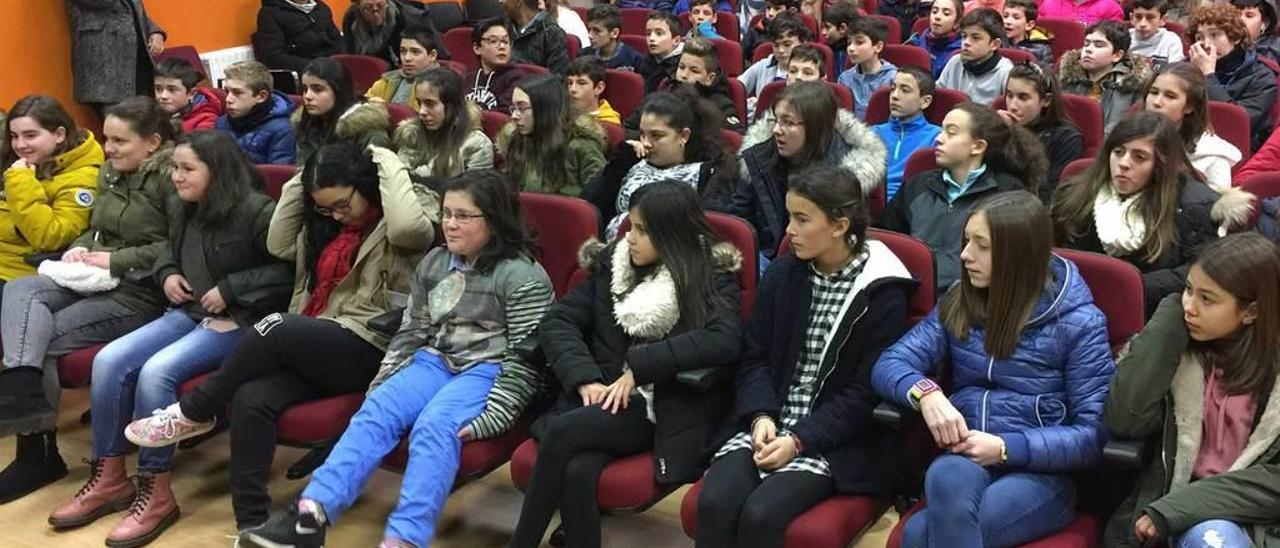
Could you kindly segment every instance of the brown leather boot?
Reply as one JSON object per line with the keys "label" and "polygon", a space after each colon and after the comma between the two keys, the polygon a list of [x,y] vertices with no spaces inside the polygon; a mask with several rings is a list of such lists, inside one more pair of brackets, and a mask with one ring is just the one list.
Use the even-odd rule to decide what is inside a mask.
{"label": "brown leather boot", "polygon": [[78,491],[71,500],[57,507],[48,518],[48,522],[56,529],[66,529],[84,526],[108,514],[126,510],[132,504],[135,494],[134,486],[125,473],[124,456],[115,456],[85,462],[91,466],[89,479]]}
{"label": "brown leather boot", "polygon": [[144,546],[154,540],[178,519],[180,512],[170,485],[171,474],[167,472],[154,474],[142,472],[137,475],[137,495],[128,513],[107,537],[106,546],[114,548],[134,548]]}

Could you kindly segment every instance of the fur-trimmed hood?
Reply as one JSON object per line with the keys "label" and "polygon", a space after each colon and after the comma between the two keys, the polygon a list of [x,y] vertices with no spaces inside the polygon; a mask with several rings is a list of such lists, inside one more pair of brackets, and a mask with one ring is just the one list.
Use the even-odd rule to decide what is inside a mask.
{"label": "fur-trimmed hood", "polygon": [[1210,217],[1219,228],[1219,236],[1224,236],[1229,233],[1237,231],[1247,227],[1254,216],[1256,197],[1252,194],[1237,187],[1230,187],[1220,192],[1220,197],[1213,205],[1210,212]]}
{"label": "fur-trimmed hood", "polygon": [[[415,166],[423,162],[422,153],[426,148],[426,128],[417,116],[413,116],[404,120],[396,127],[392,136],[392,145],[407,165]],[[483,131],[482,118],[482,110],[474,103],[467,100],[466,104],[471,121],[471,131]]]}
{"label": "fur-trimmed hood", "polygon": [[[1191,481],[1194,465],[1202,443],[1204,411],[1205,374],[1200,359],[1193,352],[1187,352],[1182,355],[1170,389],[1173,401],[1176,436],[1176,449],[1169,491],[1173,491]],[[1280,437],[1280,381],[1273,385],[1266,405],[1240,456],[1230,466],[1229,471],[1241,470],[1253,464],[1268,453]]]}
{"label": "fur-trimmed hood", "polygon": [[[852,112],[842,109],[838,111],[834,130],[836,138],[831,141],[827,159],[838,158],[837,166],[848,170],[853,173],[861,185],[864,196],[869,194],[884,183],[887,167],[886,161],[887,151],[883,142],[870,127],[857,119]],[[745,135],[741,147],[744,151],[754,146],[772,139],[772,133],[775,122],[772,116],[765,116],[751,126]],[[745,161],[741,166],[740,172],[745,174],[747,171]]]}
{"label": "fur-trimmed hood", "polygon": [[[1144,57],[1128,53],[1120,62],[1116,63],[1106,75],[1101,80],[1103,88],[1115,89],[1128,94],[1140,92],[1155,75]],[[1064,54],[1060,62],[1060,80],[1064,88],[1092,87],[1092,82],[1080,63],[1080,50],[1073,50]]]}
{"label": "fur-trimmed hood", "polygon": [[[343,140],[355,139],[374,131],[388,132],[391,128],[388,107],[383,103],[367,101],[359,101],[350,107],[340,116],[336,125],[334,135],[336,139]],[[299,123],[305,108],[298,108],[292,116],[291,121],[296,129]]]}
{"label": "fur-trimmed hood", "polygon": [[113,184],[122,179],[133,177],[145,178],[157,175],[167,179],[172,169],[172,156],[175,146],[171,143],[166,143],[141,162],[137,172],[123,174],[115,170],[108,161],[102,162],[101,170],[104,175],[104,182]]}
{"label": "fur-trimmed hood", "polygon": [[[719,242],[712,247],[712,262],[716,272],[721,273],[737,272],[741,269],[743,261],[743,255],[737,247],[728,242]],[[601,253],[610,245],[596,238],[590,238],[581,245],[578,252],[578,263],[583,268],[589,270],[603,266]]]}
{"label": "fur-trimmed hood", "polygon": [[[584,114],[577,117],[573,117],[566,133],[566,145],[576,139],[585,139],[598,144],[602,153],[607,151],[607,136],[603,128],[597,121],[593,114]],[[514,122],[508,122],[502,129],[495,144],[500,151],[505,151],[515,134],[516,127]]]}

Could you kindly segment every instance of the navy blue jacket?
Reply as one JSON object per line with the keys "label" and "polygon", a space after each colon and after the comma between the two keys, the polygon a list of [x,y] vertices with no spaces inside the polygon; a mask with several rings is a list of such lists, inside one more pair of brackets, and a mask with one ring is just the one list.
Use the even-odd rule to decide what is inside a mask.
{"label": "navy blue jacket", "polygon": [[[854,296],[837,319],[822,359],[819,387],[810,414],[791,429],[803,443],[805,456],[824,456],[829,462],[838,492],[888,494],[897,489],[899,472],[893,434],[874,421],[872,413],[879,400],[870,387],[870,371],[880,354],[904,332],[907,312],[907,292],[915,283],[899,259],[881,242],[869,241],[870,256],[853,289]],[[749,428],[752,419],[763,412],[778,420],[800,357],[812,302],[811,265],[789,253],[771,262],[762,280],[748,325],[743,361],[736,381],[736,397],[731,419],[721,433],[720,443]]]}
{"label": "navy blue jacket", "polygon": [[1093,303],[1092,294],[1073,263],[1056,255],[1051,258],[1052,283],[1034,309],[1010,358],[997,360],[984,351],[985,329],[973,328],[965,341],[954,337],[940,322],[937,309],[880,356],[871,378],[877,395],[902,406],[909,406],[908,393],[913,384],[929,375],[937,375],[939,366],[950,360],[951,402],[963,416],[969,428],[1001,436],[1007,445],[1007,467],[1037,472],[1063,472],[1087,467],[1099,462],[1102,450],[1101,414],[1115,367],[1108,340],[1105,316]]}
{"label": "navy blue jacket", "polygon": [[215,124],[215,129],[231,134],[253,164],[271,164],[292,165],[295,159],[295,135],[290,119],[295,106],[291,99],[279,91],[273,91],[269,99],[272,103],[270,117],[264,122],[242,133],[238,133],[231,128],[229,114],[220,115]]}

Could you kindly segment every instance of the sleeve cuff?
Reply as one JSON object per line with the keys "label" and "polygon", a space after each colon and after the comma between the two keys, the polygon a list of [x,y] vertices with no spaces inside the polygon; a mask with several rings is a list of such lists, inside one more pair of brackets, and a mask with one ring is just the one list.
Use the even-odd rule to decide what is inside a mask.
{"label": "sleeve cuff", "polygon": [[1021,433],[1008,433],[998,435],[1004,442],[1006,447],[1007,461],[1003,464],[1007,467],[1021,468],[1026,466],[1029,460],[1029,445],[1026,437]]}

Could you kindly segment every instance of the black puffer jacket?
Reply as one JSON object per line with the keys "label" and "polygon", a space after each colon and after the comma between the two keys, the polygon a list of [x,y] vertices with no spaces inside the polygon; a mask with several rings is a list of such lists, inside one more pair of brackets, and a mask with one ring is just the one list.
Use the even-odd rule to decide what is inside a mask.
{"label": "black puffer jacket", "polygon": [[256,58],[272,69],[290,70],[301,73],[307,63],[314,58],[330,56],[341,51],[341,36],[334,22],[331,10],[322,0],[316,0],[315,8],[308,14],[293,6],[289,0],[263,0],[257,18],[257,30],[251,38]]}
{"label": "black puffer jacket", "polygon": [[562,75],[569,62],[567,40],[565,33],[553,19],[544,12],[540,12],[522,29],[509,26],[509,32],[512,39],[512,63],[524,63],[542,66],[557,75]]}
{"label": "black puffer jacket", "polygon": [[[1237,50],[1219,59],[1217,65],[1219,70],[1211,77],[1207,78],[1207,92],[1210,100],[1233,103],[1243,108],[1248,113],[1251,131],[1251,149],[1256,151],[1271,134],[1272,126],[1270,113],[1277,96],[1276,75],[1271,69],[1257,59],[1257,52],[1252,48],[1241,51]],[[1243,57],[1234,63],[1232,57],[1238,52]]]}
{"label": "black puffer jacket", "polygon": [[441,35],[427,15],[427,11],[423,5],[406,0],[392,0],[389,4],[386,23],[393,28],[387,35],[386,40],[362,49],[356,43],[356,26],[365,24],[360,18],[358,2],[353,2],[344,14],[342,23],[343,51],[349,53],[375,56],[387,61],[390,67],[397,67],[399,63],[399,52],[401,36],[405,28],[418,27],[428,30],[434,38],[440,59],[450,59],[449,53],[445,49]]}
{"label": "black puffer jacket", "polygon": [[1063,169],[1071,162],[1080,158],[1084,150],[1084,142],[1082,134],[1076,127],[1068,123],[1061,123],[1057,125],[1039,129],[1038,134],[1048,157],[1049,163],[1049,170],[1045,178],[1045,182],[1038,190],[1038,194],[1044,204],[1051,204],[1054,189],[1058,186]]}
{"label": "black puffer jacket", "polygon": [[612,383],[622,375],[624,364],[630,366],[638,386],[653,384],[655,480],[661,483],[685,483],[697,480],[706,465],[705,454],[727,408],[727,399],[719,391],[705,391],[675,382],[677,372],[707,367],[735,366],[741,351],[740,288],[736,272],[741,268],[742,254],[728,242],[715,245],[712,251],[712,262],[717,272],[715,306],[705,327],[681,331],[677,326],[679,312],[670,275],[661,271],[642,279],[630,263],[625,243],[604,246],[592,239],[580,251],[580,260],[592,275],[552,307],[543,318],[538,330],[539,343],[561,386],[554,409],[533,425],[533,435],[538,438],[545,430],[548,417],[582,406],[577,387],[591,382]]}

